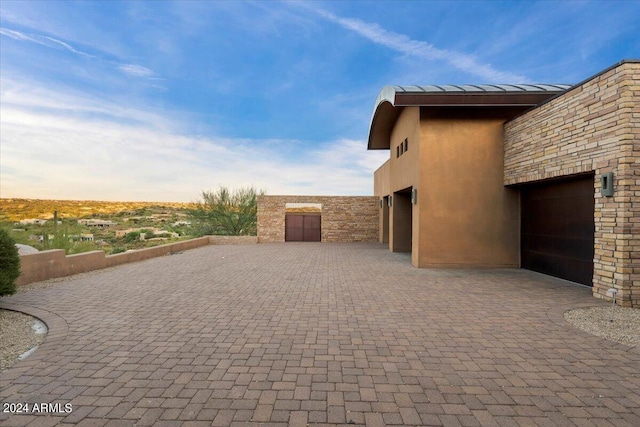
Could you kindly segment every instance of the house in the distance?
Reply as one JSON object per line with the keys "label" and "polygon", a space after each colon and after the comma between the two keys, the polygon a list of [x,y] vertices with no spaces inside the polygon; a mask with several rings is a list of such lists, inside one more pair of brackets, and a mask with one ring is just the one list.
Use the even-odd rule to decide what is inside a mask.
{"label": "house in the distance", "polygon": [[521,267],[592,286],[594,295],[605,298],[610,287],[618,290],[617,298],[625,305],[640,306],[640,60],[623,61],[576,85],[489,85],[384,87],[376,100],[369,133],[368,150],[389,150],[389,159],[374,173],[374,191],[379,200],[379,241],[388,244],[391,251],[410,252],[413,265],[420,267]]}
{"label": "house in the distance", "polygon": [[84,225],[90,227],[97,227],[102,228],[116,225],[118,224],[114,222],[109,220],[95,219],[78,219],[78,224]]}
{"label": "house in the distance", "polygon": [[24,220],[20,220],[19,223],[21,225],[44,225],[48,222],[47,221],[46,219],[22,219]]}

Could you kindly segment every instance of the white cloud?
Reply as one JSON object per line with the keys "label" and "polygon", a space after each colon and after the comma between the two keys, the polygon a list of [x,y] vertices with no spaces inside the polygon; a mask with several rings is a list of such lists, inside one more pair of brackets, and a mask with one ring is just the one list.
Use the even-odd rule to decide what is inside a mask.
{"label": "white cloud", "polygon": [[53,48],[59,48],[61,47],[75,54],[87,57],[88,58],[98,58],[95,56],[79,50],[68,44],[60,40],[47,36],[35,34],[28,34],[0,27],[0,33],[20,41],[25,41],[34,43]]}
{"label": "white cloud", "polygon": [[36,34],[29,34],[5,28],[0,27],[0,34],[21,41],[34,43],[51,48],[57,49],[61,47],[66,50],[79,56],[100,61],[108,64],[131,76],[157,80],[156,74],[148,68],[140,65],[108,60],[106,60],[98,56],[82,51],[63,41],[47,36]]}
{"label": "white cloud", "polygon": [[31,41],[37,43],[41,43],[40,41],[23,33],[16,31],[15,31],[0,27],[0,34],[2,34],[21,41]]}
{"label": "white cloud", "polygon": [[140,107],[136,107],[130,99],[123,101],[112,99],[92,97],[68,87],[60,87],[56,89],[41,86],[35,83],[11,78],[3,75],[0,96],[4,108],[11,106],[35,112],[52,112],[61,117],[71,117],[98,116],[110,121],[144,124],[146,127],[164,131],[170,131],[169,127],[170,123],[162,116]]}
{"label": "white cloud", "polygon": [[303,5],[324,18],[364,37],[377,44],[384,46],[402,54],[433,61],[443,61],[462,71],[478,76],[491,82],[503,83],[508,82],[526,83],[530,80],[523,76],[498,70],[489,64],[481,63],[474,56],[464,53],[438,48],[425,41],[414,40],[405,35],[386,30],[376,23],[370,23],[357,19],[344,18],[322,9],[312,7],[307,4]]}
{"label": "white cloud", "polygon": [[117,67],[122,71],[130,75],[138,77],[154,77],[155,73],[151,70],[143,66],[132,64],[123,64]]}
{"label": "white cloud", "polygon": [[265,189],[270,194],[292,194],[327,195],[372,194],[373,170],[381,164],[388,153],[368,152],[364,141],[342,140],[320,145],[316,150],[304,149],[307,145],[300,141],[231,139],[218,137],[201,137],[184,134],[168,113],[163,115],[115,102],[107,102],[53,88],[45,89],[29,84],[15,85],[3,80],[0,110],[0,197],[13,197],[115,200],[194,201],[201,191],[223,185],[234,187],[250,185]]}

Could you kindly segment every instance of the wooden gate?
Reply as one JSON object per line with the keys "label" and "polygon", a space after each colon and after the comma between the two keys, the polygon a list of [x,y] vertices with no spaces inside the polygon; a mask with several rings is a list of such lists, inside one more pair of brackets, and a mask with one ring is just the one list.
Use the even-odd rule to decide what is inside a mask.
{"label": "wooden gate", "polygon": [[295,213],[287,213],[285,216],[285,241],[290,242],[321,242],[321,213],[307,213],[301,214]]}

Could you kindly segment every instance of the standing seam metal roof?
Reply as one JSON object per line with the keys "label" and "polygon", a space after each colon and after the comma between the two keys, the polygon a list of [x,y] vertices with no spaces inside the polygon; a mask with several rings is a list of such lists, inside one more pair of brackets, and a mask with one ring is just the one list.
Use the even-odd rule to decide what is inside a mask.
{"label": "standing seam metal roof", "polygon": [[572,87],[572,85],[562,84],[500,84],[492,85],[488,84],[472,85],[433,85],[419,86],[415,85],[409,86],[391,86],[395,92],[408,93],[427,93],[458,92],[542,92],[551,92],[564,91]]}
{"label": "standing seam metal roof", "polygon": [[382,88],[376,100],[371,120],[368,144],[368,149],[389,149],[388,137],[399,110],[395,107],[414,106],[485,107],[509,106],[514,107],[533,107],[572,88],[571,84],[490,84],[472,85],[460,85],[394,86],[386,86]]}

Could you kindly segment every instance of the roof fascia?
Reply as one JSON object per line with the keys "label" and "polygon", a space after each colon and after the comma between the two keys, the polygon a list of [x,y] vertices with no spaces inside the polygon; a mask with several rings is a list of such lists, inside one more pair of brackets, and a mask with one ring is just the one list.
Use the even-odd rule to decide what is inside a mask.
{"label": "roof fascia", "polygon": [[503,107],[519,107],[532,108],[565,91],[493,92],[399,92],[395,86],[385,86],[378,95],[373,113],[371,118],[368,145],[368,150],[385,149],[390,149],[390,137],[391,131],[403,107],[471,107],[480,108]]}

